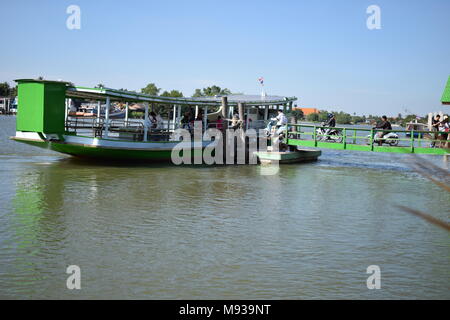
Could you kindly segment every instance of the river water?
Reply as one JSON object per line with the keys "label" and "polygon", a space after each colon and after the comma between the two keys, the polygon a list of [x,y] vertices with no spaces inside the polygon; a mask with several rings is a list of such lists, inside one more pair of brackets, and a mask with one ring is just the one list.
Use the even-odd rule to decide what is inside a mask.
{"label": "river water", "polygon": [[[277,175],[262,175],[260,166],[228,166],[224,167],[108,164],[103,165],[78,161],[60,154],[8,140],[15,130],[15,117],[1,116],[0,121],[0,298],[23,299],[137,298],[142,299],[387,299],[391,298],[450,299],[449,236],[447,232],[393,207],[400,204],[423,210],[448,222],[450,195],[408,169],[407,155],[324,150],[319,162],[307,164],[281,165]],[[68,290],[66,267],[77,264],[81,270],[81,290]],[[381,272],[381,289],[368,290],[366,283],[368,265],[379,265]],[[437,164],[443,166],[442,156],[427,156]]]}

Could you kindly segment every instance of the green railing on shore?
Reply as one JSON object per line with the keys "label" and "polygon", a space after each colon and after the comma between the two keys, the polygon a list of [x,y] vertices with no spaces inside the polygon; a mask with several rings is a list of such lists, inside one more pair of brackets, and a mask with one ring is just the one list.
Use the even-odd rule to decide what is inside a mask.
{"label": "green railing on shore", "polygon": [[[337,134],[318,134],[318,129],[326,130],[331,128],[322,126],[299,124],[288,124],[286,128],[287,145],[323,148],[349,150],[382,152],[409,153],[435,154],[442,155],[450,153],[449,145],[449,141],[444,139],[448,139],[449,132],[430,131],[402,130],[390,130],[359,128],[337,127],[331,129],[336,130]],[[382,146],[378,144],[377,134],[381,132],[387,134],[392,131],[397,134],[398,138],[388,138],[390,144],[383,143]],[[364,133],[363,137],[360,133]]]}

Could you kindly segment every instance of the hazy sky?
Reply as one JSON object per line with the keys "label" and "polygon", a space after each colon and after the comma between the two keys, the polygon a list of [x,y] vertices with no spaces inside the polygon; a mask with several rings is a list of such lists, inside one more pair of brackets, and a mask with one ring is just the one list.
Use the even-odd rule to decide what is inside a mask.
{"label": "hazy sky", "polygon": [[[164,89],[179,89],[188,97],[195,89],[215,84],[237,92],[260,94],[258,79],[262,75],[265,79],[266,91],[270,94],[297,96],[299,105],[367,114],[389,114],[405,113],[405,108],[419,114],[449,108],[441,106],[440,99],[450,71],[450,0],[411,1],[391,0],[269,1],[259,0],[195,1],[134,1],[79,0],[61,1],[42,0],[36,1],[0,1],[0,25],[3,32],[0,54],[0,81],[43,76],[47,79],[63,79],[79,85],[93,86],[101,82],[108,87],[139,90],[151,81]],[[78,5],[81,10],[81,30],[69,30],[66,26],[67,15],[66,10],[69,5]],[[365,24],[369,15],[365,12],[369,5],[378,5],[381,10],[381,30],[369,30]]]}

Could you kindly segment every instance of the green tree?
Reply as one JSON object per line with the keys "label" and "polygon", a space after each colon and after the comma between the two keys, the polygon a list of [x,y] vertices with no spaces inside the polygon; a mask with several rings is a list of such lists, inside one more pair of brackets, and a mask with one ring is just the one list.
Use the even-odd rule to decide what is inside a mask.
{"label": "green tree", "polygon": [[170,92],[166,91],[164,91],[161,95],[161,96],[168,97],[183,97],[183,93],[181,91],[175,90],[171,90]]}
{"label": "green tree", "polygon": [[226,88],[222,89],[221,87],[215,85],[201,89],[195,89],[195,91],[193,95],[191,96],[196,97],[210,96],[221,95],[227,95],[231,94],[231,91],[230,90]]}
{"label": "green tree", "polygon": [[306,116],[306,120],[311,122],[315,122],[319,121],[319,114],[317,113],[311,113]]}
{"label": "green tree", "polygon": [[17,85],[11,88],[10,89],[10,96],[17,96]]}
{"label": "green tree", "polygon": [[159,93],[161,89],[162,88],[158,88],[154,83],[149,83],[146,87],[141,89],[141,93],[148,94],[148,95],[157,96]]}
{"label": "green tree", "polygon": [[303,119],[304,115],[303,111],[300,109],[293,109],[288,115],[289,117],[293,117],[295,121]]}
{"label": "green tree", "polygon": [[328,114],[329,112],[325,110],[320,110],[318,116],[318,121],[320,122],[324,122],[328,120]]}
{"label": "green tree", "polygon": [[352,118],[350,114],[343,112],[335,112],[335,114],[336,122],[340,124],[349,124],[352,122]]}
{"label": "green tree", "polygon": [[195,91],[193,95],[191,96],[194,97],[201,97],[203,96],[202,91],[201,89],[195,89]]}
{"label": "green tree", "polygon": [[365,120],[364,116],[359,116],[355,115],[351,117],[351,122],[354,124],[360,123],[364,123],[365,121]]}
{"label": "green tree", "polygon": [[4,83],[0,83],[0,96],[9,96],[10,94],[10,89],[11,91],[10,85],[6,82],[2,82]]}

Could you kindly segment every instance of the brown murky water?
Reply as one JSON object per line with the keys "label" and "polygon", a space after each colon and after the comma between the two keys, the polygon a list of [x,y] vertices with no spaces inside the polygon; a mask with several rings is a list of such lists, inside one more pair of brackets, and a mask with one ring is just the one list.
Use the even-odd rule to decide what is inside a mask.
{"label": "brown murky water", "polygon": [[[326,150],[318,163],[297,165],[283,165],[276,176],[262,176],[258,166],[198,167],[103,165],[76,161],[68,157],[8,140],[15,130],[15,117],[0,117],[0,298],[65,298],[69,299],[88,298],[190,299],[233,298],[241,299],[279,298],[294,299],[317,298],[427,298],[450,299],[449,263],[450,243],[448,233],[394,208],[392,204],[404,204],[423,210],[448,221],[450,196],[409,170],[403,161],[408,155],[378,154]],[[367,290],[366,267],[377,264],[381,269],[381,290]],[[67,290],[67,265],[78,265],[81,269],[81,290]],[[442,157],[427,157],[442,165]]]}

